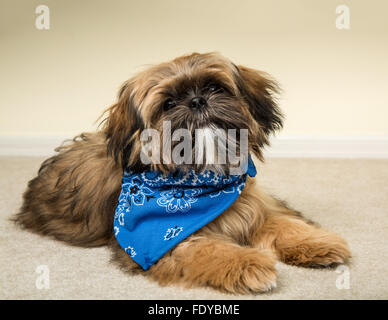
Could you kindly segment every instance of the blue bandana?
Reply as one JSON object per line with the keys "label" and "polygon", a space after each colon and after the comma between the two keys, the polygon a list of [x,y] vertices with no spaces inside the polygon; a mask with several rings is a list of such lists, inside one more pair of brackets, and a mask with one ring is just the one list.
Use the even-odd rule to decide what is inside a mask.
{"label": "blue bandana", "polygon": [[168,251],[187,237],[213,220],[231,206],[241,193],[245,185],[247,174],[253,178],[256,174],[256,169],[250,157],[246,174],[225,176],[207,170],[197,174],[193,171],[176,175],[166,175],[153,171],[138,173],[124,172],[122,180],[122,188],[115,214],[114,231],[117,241],[127,254],[145,270],[151,266]]}

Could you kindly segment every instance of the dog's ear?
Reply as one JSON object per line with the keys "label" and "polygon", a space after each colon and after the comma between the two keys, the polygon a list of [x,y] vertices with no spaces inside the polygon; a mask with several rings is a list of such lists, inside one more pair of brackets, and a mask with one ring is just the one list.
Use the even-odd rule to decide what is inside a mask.
{"label": "dog's ear", "polygon": [[236,66],[237,70],[237,85],[242,95],[249,106],[249,110],[253,117],[260,126],[266,136],[282,128],[282,120],[283,116],[277,105],[275,96],[279,93],[279,87],[275,80],[271,79],[269,75],[261,71],[239,65],[240,66]]}
{"label": "dog's ear", "polygon": [[137,157],[140,133],[144,128],[144,123],[135,103],[132,93],[132,85],[128,83],[124,83],[119,92],[117,102],[104,112],[108,115],[104,120],[104,130],[107,140],[107,148],[108,154],[114,157],[115,161],[125,169],[136,166],[140,158],[141,157]]}

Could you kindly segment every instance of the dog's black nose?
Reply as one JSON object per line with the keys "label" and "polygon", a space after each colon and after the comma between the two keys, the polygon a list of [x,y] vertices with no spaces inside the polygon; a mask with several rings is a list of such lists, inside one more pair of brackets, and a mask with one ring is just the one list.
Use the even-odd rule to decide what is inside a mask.
{"label": "dog's black nose", "polygon": [[202,97],[196,97],[192,99],[190,103],[191,108],[198,109],[202,108],[207,104],[206,100]]}

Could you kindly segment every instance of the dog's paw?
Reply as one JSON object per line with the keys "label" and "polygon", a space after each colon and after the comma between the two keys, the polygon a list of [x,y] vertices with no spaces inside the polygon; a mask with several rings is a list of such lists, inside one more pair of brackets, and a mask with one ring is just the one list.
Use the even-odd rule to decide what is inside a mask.
{"label": "dog's paw", "polygon": [[219,269],[217,278],[213,280],[220,279],[213,284],[213,286],[225,292],[237,294],[249,294],[266,292],[276,287],[276,282],[277,276],[275,266],[276,261],[271,254],[252,250],[248,255],[245,251],[238,259],[234,259],[229,261],[225,261],[225,265]]}
{"label": "dog's paw", "polygon": [[296,245],[292,247],[287,248],[287,250],[282,250],[282,255],[281,260],[288,264],[314,268],[325,267],[330,267],[345,263],[350,259],[351,255],[348,245],[341,237],[333,233],[327,233],[323,238],[308,238]]}

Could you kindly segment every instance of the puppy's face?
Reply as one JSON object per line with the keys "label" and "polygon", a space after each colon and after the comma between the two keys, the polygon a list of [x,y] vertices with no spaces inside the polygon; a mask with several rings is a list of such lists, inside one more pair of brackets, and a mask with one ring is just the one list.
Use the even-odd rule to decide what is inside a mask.
{"label": "puppy's face", "polygon": [[[140,160],[140,155],[143,143],[140,138],[141,132],[145,129],[155,129],[163,135],[164,124],[169,122],[172,132],[181,129],[187,129],[195,142],[195,130],[202,129],[211,134],[220,129],[225,130],[236,129],[237,135],[237,148],[240,129],[248,129],[248,149],[260,159],[262,158],[261,148],[268,143],[268,135],[281,127],[281,114],[274,101],[273,94],[277,93],[277,84],[262,72],[241,66],[237,66],[217,53],[199,54],[195,53],[190,55],[177,58],[173,61],[154,66],[140,73],[129,80],[123,85],[119,93],[118,102],[109,109],[104,129],[108,140],[108,150],[125,169],[129,167],[133,170],[144,170],[145,166]],[[164,171],[173,171],[176,167],[175,163],[167,164],[163,163],[151,163],[152,168]],[[205,166],[192,164],[191,167],[200,170]],[[161,146],[161,153],[172,152]],[[195,152],[193,143],[193,158]]]}

